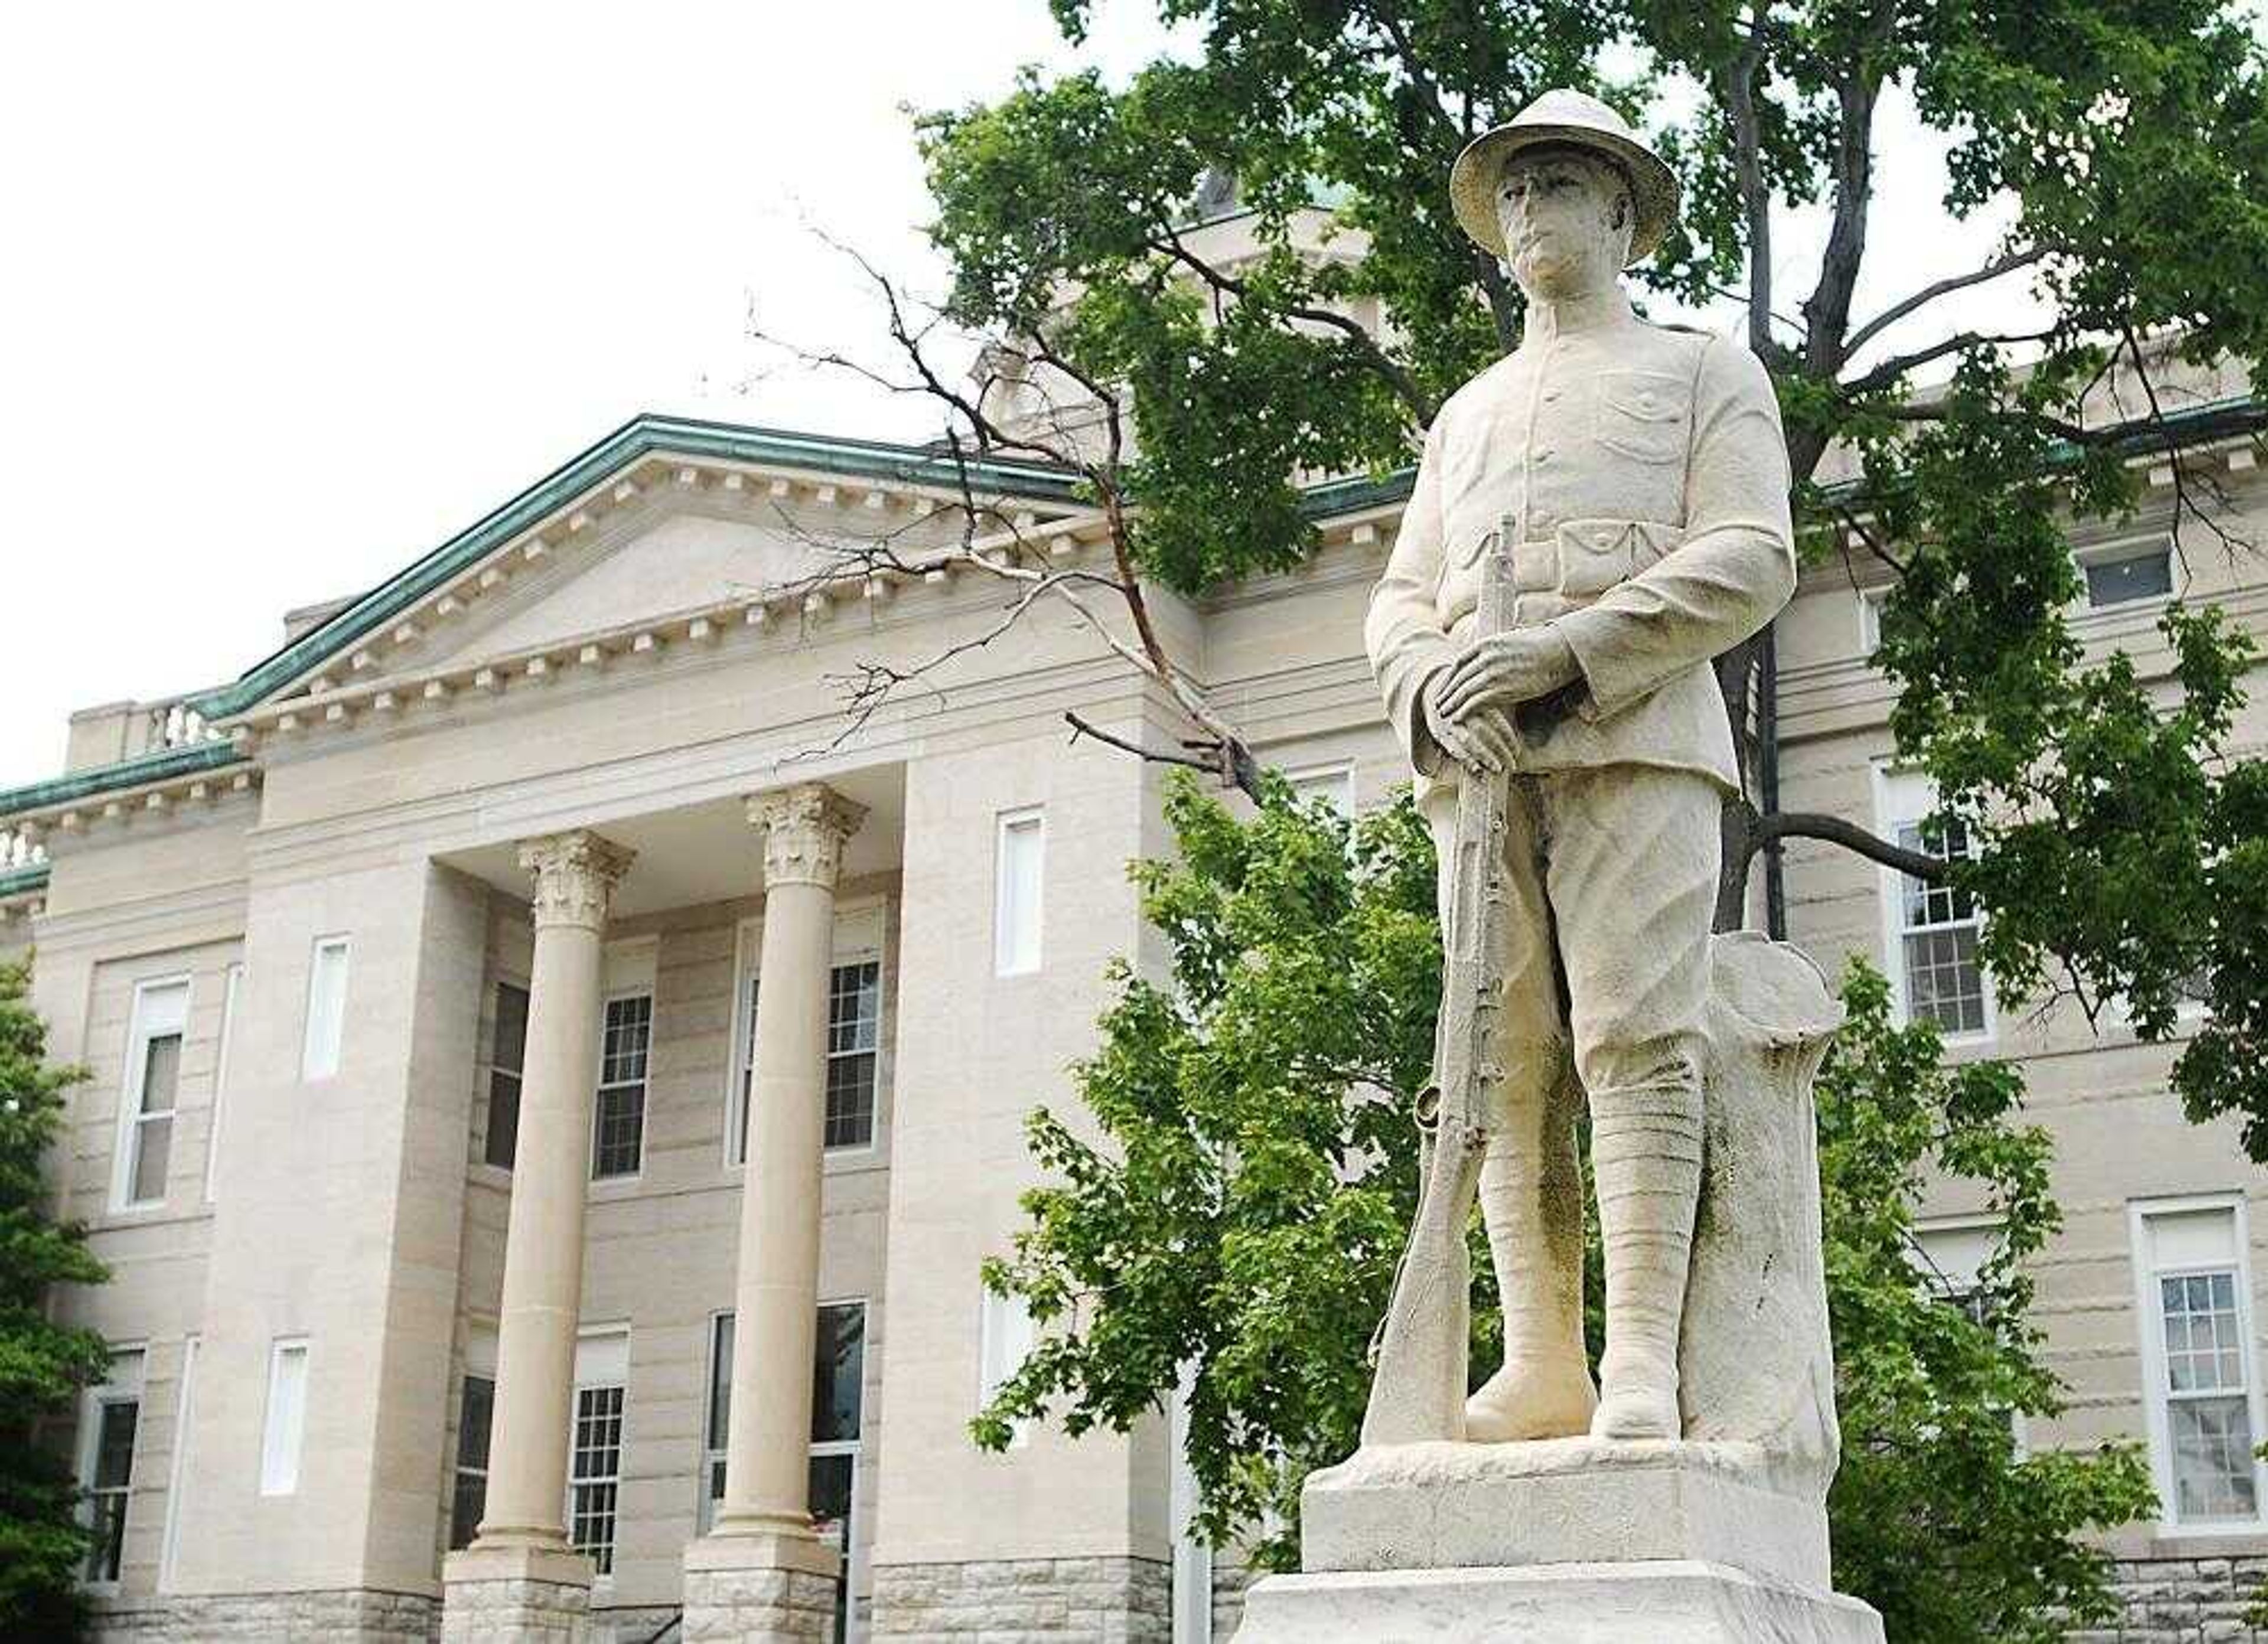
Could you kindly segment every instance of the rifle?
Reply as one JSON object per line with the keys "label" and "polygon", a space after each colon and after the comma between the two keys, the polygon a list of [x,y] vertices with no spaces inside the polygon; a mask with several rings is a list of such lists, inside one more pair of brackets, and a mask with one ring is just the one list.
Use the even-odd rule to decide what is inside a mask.
{"label": "rifle", "polygon": [[[1437,1024],[1433,1083],[1418,1097],[1420,1197],[1410,1238],[1399,1264],[1386,1314],[1371,1345],[1373,1381],[1360,1435],[1364,1446],[1463,1438],[1469,1339],[1469,1273],[1466,1234],[1487,1137],[1487,1118],[1503,1077],[1498,1042],[1509,918],[1503,881],[1512,774],[1465,770],[1459,782],[1441,1002]],[[1484,554],[1475,633],[1484,635],[1506,631],[1513,620],[1513,531],[1507,519]]]}

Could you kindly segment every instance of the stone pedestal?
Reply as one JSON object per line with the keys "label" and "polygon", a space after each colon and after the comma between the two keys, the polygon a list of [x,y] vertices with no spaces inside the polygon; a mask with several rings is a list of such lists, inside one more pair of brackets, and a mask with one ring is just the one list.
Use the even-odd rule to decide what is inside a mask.
{"label": "stone pedestal", "polygon": [[588,1610],[593,1566],[588,1557],[567,1552],[516,1546],[474,1547],[448,1554],[443,1569],[446,1599],[442,1614],[442,1644],[584,1644],[588,1638]]}
{"label": "stone pedestal", "polygon": [[1684,1560],[1643,1562],[1269,1576],[1250,1588],[1235,1644],[1883,1644],[1880,1616],[1859,1601],[1767,1582],[1727,1567]]}
{"label": "stone pedestal", "polygon": [[832,1639],[841,1561],[832,1548],[814,1540],[763,1535],[728,1538],[708,1537],[688,1545],[684,1558],[683,1638],[689,1640],[733,1640],[742,1644],[800,1644]]}
{"label": "stone pedestal", "polygon": [[1373,1447],[1310,1477],[1302,1494],[1302,1575],[1270,1577],[1249,1589],[1236,1644],[1324,1644],[1425,1640],[1430,1644],[1882,1644],[1881,1621],[1867,1605],[1831,1593],[1827,1523],[1818,1492],[1801,1473],[1793,1480],[1755,1443],[1617,1442],[1583,1438],[1492,1445],[1441,1442]]}

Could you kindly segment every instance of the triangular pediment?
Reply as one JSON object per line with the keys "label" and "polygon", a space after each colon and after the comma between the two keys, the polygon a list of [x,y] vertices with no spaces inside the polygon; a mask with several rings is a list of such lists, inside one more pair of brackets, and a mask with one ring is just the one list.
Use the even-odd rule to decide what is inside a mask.
{"label": "triangular pediment", "polygon": [[997,459],[963,460],[936,450],[647,415],[639,417],[228,685],[191,704],[216,723],[460,666],[490,655],[525,665],[549,646],[622,633],[645,620],[678,619],[808,585],[828,572],[852,573],[879,551],[894,562],[946,547],[968,530],[968,510],[1040,525],[1083,514],[1074,474],[1043,464]]}

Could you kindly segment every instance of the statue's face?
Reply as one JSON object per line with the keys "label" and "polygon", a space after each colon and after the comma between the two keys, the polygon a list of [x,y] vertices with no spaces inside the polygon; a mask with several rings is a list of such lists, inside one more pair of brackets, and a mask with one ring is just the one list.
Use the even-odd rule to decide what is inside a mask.
{"label": "statue's face", "polygon": [[1626,260],[1632,228],[1631,193],[1624,174],[1609,161],[1572,148],[1539,148],[1521,152],[1506,162],[1497,190],[1496,207],[1510,266],[1517,280],[1528,294],[1554,297],[1575,295],[1614,281]]}

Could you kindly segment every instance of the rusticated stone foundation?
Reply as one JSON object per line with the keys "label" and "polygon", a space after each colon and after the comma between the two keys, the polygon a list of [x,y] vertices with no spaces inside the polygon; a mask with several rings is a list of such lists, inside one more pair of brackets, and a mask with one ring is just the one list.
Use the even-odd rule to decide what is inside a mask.
{"label": "rusticated stone foundation", "polygon": [[320,1639],[329,1644],[429,1644],[439,1635],[440,1604],[430,1595],[356,1589],[279,1593],[178,1596],[153,1602],[96,1601],[87,1635],[96,1640],[134,1640],[138,1644],[202,1644],[206,1640],[227,1640],[229,1644],[264,1644]]}
{"label": "rusticated stone foundation", "polygon": [[2268,1589],[2268,1558],[2250,1557],[2123,1560],[2115,1564],[2111,1583],[2123,1611],[2115,1622],[2069,1633],[2070,1644],[2257,1644],[2268,1640],[2268,1628],[2255,1628],[2249,1614]]}
{"label": "rusticated stone foundation", "polygon": [[1058,1640],[1086,1644],[1170,1644],[1170,1567],[1165,1562],[1120,1557],[1095,1557],[876,1566],[872,1636],[897,1644],[1013,1637],[1021,1644]]}
{"label": "rusticated stone foundation", "polygon": [[735,1644],[780,1644],[832,1639],[837,1580],[806,1571],[784,1568],[687,1570],[682,1635],[688,1644],[730,1641]]}

